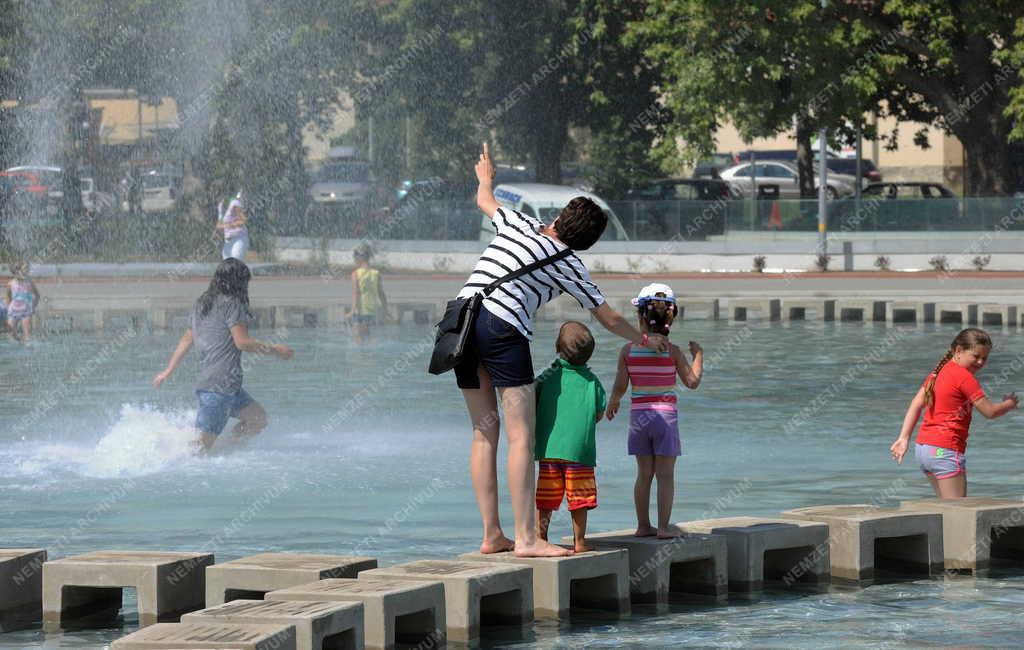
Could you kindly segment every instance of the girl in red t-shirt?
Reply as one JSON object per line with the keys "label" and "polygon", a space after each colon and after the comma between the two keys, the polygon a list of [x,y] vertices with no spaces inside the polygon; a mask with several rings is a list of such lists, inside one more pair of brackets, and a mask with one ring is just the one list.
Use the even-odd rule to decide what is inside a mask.
{"label": "girl in red t-shirt", "polygon": [[985,395],[974,375],[985,365],[993,343],[987,333],[977,328],[969,328],[961,331],[955,338],[946,354],[937,364],[911,402],[904,419],[900,435],[891,447],[891,456],[900,464],[908,449],[910,436],[923,409],[926,413],[917,438],[915,452],[921,468],[931,483],[938,498],[966,497],[966,469],[965,454],[973,407],[988,419],[999,417],[1016,408],[1019,400],[1014,393],[1006,394],[1001,402],[993,403]]}

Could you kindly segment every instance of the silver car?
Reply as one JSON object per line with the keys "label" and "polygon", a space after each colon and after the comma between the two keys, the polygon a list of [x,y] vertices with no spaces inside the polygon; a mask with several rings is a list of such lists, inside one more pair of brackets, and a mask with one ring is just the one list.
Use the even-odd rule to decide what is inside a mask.
{"label": "silver car", "polygon": [[329,160],[323,164],[314,177],[314,182],[310,189],[310,195],[313,201],[320,204],[334,204],[348,206],[364,205],[369,199],[371,187],[369,162],[351,159]]}
{"label": "silver car", "polygon": [[[752,191],[752,182],[756,184],[759,195],[764,187],[777,186],[779,197],[786,199],[800,199],[799,177],[796,165],[785,161],[755,161],[752,177],[752,166],[750,162],[741,163],[721,172],[721,177],[731,185],[737,193],[744,197],[750,196]],[[829,199],[834,199],[854,193],[856,179],[851,176],[830,173],[827,177],[827,187],[826,192]],[[815,173],[815,190],[819,187],[819,176]]]}

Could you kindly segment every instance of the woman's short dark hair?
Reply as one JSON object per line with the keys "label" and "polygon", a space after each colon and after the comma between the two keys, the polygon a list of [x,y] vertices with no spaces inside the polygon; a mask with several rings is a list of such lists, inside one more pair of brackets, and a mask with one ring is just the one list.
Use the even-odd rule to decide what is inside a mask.
{"label": "woman's short dark hair", "polygon": [[580,196],[572,199],[562,211],[554,224],[555,231],[561,241],[574,250],[586,250],[599,240],[607,225],[608,218],[604,211],[590,198]]}

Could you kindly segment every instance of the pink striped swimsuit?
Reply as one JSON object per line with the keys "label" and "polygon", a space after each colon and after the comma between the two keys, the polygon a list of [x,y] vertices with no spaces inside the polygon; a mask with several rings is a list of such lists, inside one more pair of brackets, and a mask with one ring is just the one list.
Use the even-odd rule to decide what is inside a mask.
{"label": "pink striped swimsuit", "polygon": [[677,396],[675,391],[677,368],[670,351],[657,352],[631,344],[626,360],[628,373],[632,389],[628,450],[630,455],[659,456],[679,456],[681,452],[681,443],[678,431]]}

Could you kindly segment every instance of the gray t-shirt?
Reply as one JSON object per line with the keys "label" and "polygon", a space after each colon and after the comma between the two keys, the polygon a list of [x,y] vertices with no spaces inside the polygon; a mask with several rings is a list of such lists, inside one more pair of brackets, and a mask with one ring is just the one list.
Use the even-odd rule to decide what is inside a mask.
{"label": "gray t-shirt", "polygon": [[246,307],[236,298],[218,294],[206,316],[200,317],[197,303],[190,316],[190,325],[194,341],[199,357],[199,375],[194,389],[198,391],[209,391],[226,394],[235,394],[241,389],[242,383],[241,351],[235,346],[230,330],[232,326],[241,323],[249,326],[249,316]]}

